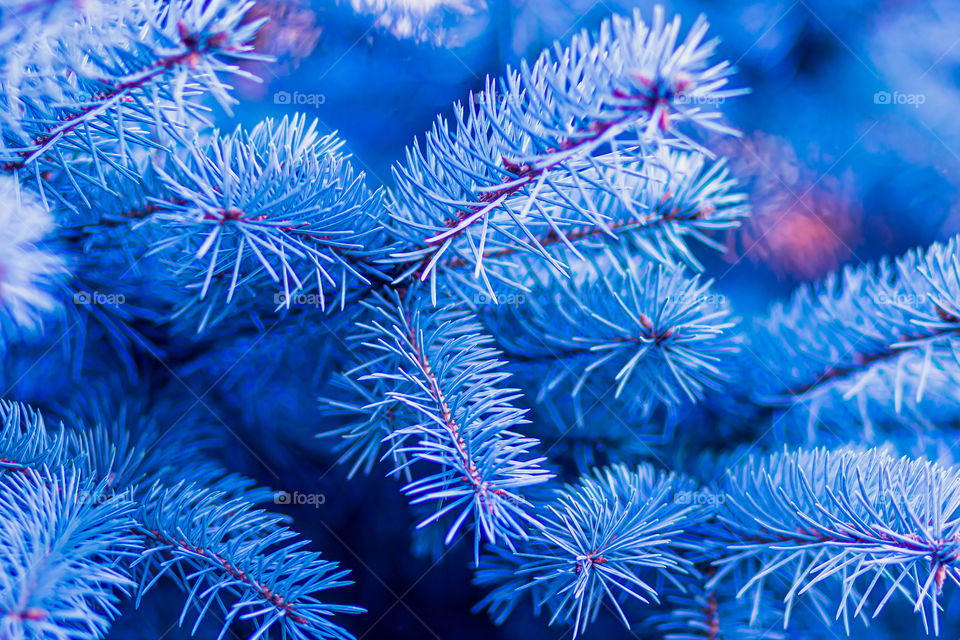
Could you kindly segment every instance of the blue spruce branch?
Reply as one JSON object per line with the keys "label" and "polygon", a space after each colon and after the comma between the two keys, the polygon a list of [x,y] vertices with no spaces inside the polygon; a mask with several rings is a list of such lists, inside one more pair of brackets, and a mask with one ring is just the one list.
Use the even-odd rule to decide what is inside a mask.
{"label": "blue spruce branch", "polygon": [[693,526],[702,516],[700,507],[683,498],[692,494],[695,485],[687,479],[657,471],[647,464],[632,469],[624,465],[615,465],[581,477],[578,483],[562,487],[552,499],[542,504],[542,528],[535,529],[514,555],[497,549],[477,570],[476,583],[493,589],[479,606],[489,608],[501,623],[526,593],[531,593],[536,611],[547,610],[551,622],[561,621],[572,626],[574,635],[583,633],[603,607],[616,614],[628,628],[631,624],[622,605],[623,598],[634,599],[642,603],[659,602],[658,590],[666,583],[678,588],[684,575],[694,573],[693,565],[681,555],[683,544],[680,537],[685,528]]}
{"label": "blue spruce branch", "polygon": [[729,331],[734,327],[724,297],[710,292],[709,285],[679,269],[668,269],[655,263],[619,262],[601,259],[595,262],[576,262],[578,272],[570,278],[560,277],[531,265],[527,282],[528,294],[518,297],[518,304],[483,305],[479,315],[511,362],[521,370],[521,379],[537,380],[536,398],[539,403],[550,395],[563,393],[578,398],[584,386],[613,390],[613,397],[618,398],[629,388],[630,401],[641,415],[649,415],[659,404],[671,407],[701,399],[705,389],[719,389],[725,377],[722,360],[737,351]]}
{"label": "blue spruce branch", "polygon": [[[124,420],[84,431],[65,430],[48,434],[38,413],[23,405],[3,401],[0,405],[3,483],[12,478],[25,478],[23,491],[31,490],[30,500],[43,500],[46,491],[72,509],[79,505],[97,505],[103,520],[92,519],[94,541],[103,540],[94,553],[122,555],[125,560],[115,560],[122,579],[100,567],[96,573],[80,566],[82,575],[109,588],[104,592],[79,593],[103,608],[109,602],[107,618],[88,607],[87,622],[97,626],[90,635],[71,635],[72,620],[50,623],[51,632],[69,638],[100,638],[116,610],[110,589],[123,586],[123,593],[135,592],[137,601],[164,576],[170,576],[187,594],[180,624],[191,609],[196,613],[194,631],[213,608],[224,635],[237,618],[253,623],[259,636],[268,639],[275,628],[283,637],[344,639],[352,637],[329,618],[336,613],[359,613],[360,608],[323,602],[315,594],[347,584],[346,572],[303,547],[308,544],[285,526],[285,518],[259,510],[255,504],[271,494],[255,488],[247,479],[223,472],[195,455],[196,445],[186,433],[178,441],[164,440],[177,454],[165,456],[155,433],[148,424],[138,437],[121,430]],[[29,579],[43,584],[59,575],[55,567],[39,565]],[[28,521],[25,516],[0,512],[0,526],[21,526]],[[3,572],[23,576],[17,558],[11,558]],[[55,518],[49,517],[37,526],[60,528]],[[37,519],[54,508],[33,507]],[[73,551],[82,559],[85,549],[82,539]],[[16,541],[29,545],[29,538],[16,533]]]}
{"label": "blue spruce branch", "polygon": [[758,322],[749,344],[751,354],[750,381],[757,404],[793,413],[792,419],[812,424],[825,420],[828,429],[840,431],[852,423],[864,425],[869,432],[874,422],[918,424],[935,416],[930,411],[952,414],[937,398],[948,398],[959,375],[956,337],[960,324],[960,270],[958,266],[958,240],[911,252],[897,260],[885,260],[875,265],[845,269],[815,286],[804,286],[785,304],[774,306],[767,318]]}
{"label": "blue spruce branch", "polygon": [[[813,450],[787,451],[747,462],[731,471],[721,487],[725,498],[717,515],[718,539],[725,542],[712,583],[733,579],[741,595],[753,590],[758,593],[771,586],[785,598],[785,626],[799,597],[809,593],[815,597],[832,597],[837,618],[842,617],[847,631],[852,618],[877,615],[891,597],[905,597],[922,616],[924,627],[939,632],[940,594],[947,583],[960,584],[957,561],[960,544],[956,514],[960,484],[956,469],[920,459],[896,458],[877,450]],[[823,607],[827,623],[832,619],[828,607]]]}
{"label": "blue spruce branch", "polygon": [[[0,162],[6,171],[33,175],[40,189],[45,181],[40,171],[49,169],[70,171],[70,156],[76,152],[106,166],[124,165],[130,146],[158,146],[151,131],[158,123],[167,134],[176,136],[183,122],[177,113],[201,113],[188,99],[195,100],[201,89],[211,93],[225,106],[231,101],[222,77],[240,72],[234,61],[256,57],[249,42],[264,21],[242,22],[252,3],[231,4],[220,0],[214,2],[139,0],[115,6],[105,19],[61,11],[55,15],[69,24],[57,36],[26,46],[8,46],[1,52],[5,68],[16,68],[50,48],[51,68],[28,69],[15,78],[6,73],[0,95],[1,112]],[[8,26],[16,21],[16,11],[2,16]],[[80,174],[76,180],[95,179],[96,175]]]}
{"label": "blue spruce branch", "polygon": [[118,612],[117,603],[120,597],[129,593],[134,585],[129,574],[129,559],[138,555],[141,544],[130,528],[132,505],[129,501],[109,498],[103,483],[84,478],[75,471],[36,471],[31,469],[16,473],[4,473],[0,481],[0,533],[4,541],[0,548],[0,633],[5,638],[61,638],[65,640],[93,640],[101,638]]}
{"label": "blue spruce branch", "polygon": [[[708,63],[717,41],[704,42],[707,23],[699,19],[681,42],[679,18],[667,23],[659,9],[650,27],[639,18],[615,17],[603,24],[596,39],[583,32],[566,48],[544,53],[534,65],[508,71],[500,82],[488,81],[486,89],[467,104],[457,105],[454,123],[439,121],[427,135],[423,147],[408,148],[405,164],[397,165],[390,204],[391,231],[402,247],[392,257],[402,270],[398,278],[430,279],[433,297],[437,295],[437,274],[447,274],[457,290],[495,293],[498,288],[517,286],[514,253],[539,258],[563,273],[569,266],[552,250],[565,248],[580,256],[576,243],[598,236],[617,241],[619,231],[650,255],[664,259],[691,257],[680,236],[704,237],[699,229],[734,227],[744,212],[741,197],[729,194],[730,184],[721,168],[703,169],[703,159],[655,153],[666,145],[701,149],[681,128],[686,123],[729,134],[733,131],[718,123],[718,112],[698,106],[743,92],[725,88],[730,71],[727,63]],[[667,181],[658,198],[649,184]],[[473,281],[457,274],[464,267],[472,267]]]}
{"label": "blue spruce branch", "polygon": [[[543,459],[533,457],[537,440],[522,436],[516,429],[526,423],[523,410],[513,405],[517,391],[500,386],[510,375],[502,371],[498,355],[471,314],[446,305],[433,308],[412,290],[402,299],[398,293],[364,305],[370,314],[358,323],[357,341],[368,351],[353,375],[365,397],[374,400],[363,407],[334,402],[335,407],[361,410],[361,420],[340,432],[356,444],[348,452],[370,462],[384,444],[394,461],[393,474],[405,472],[417,461],[440,467],[435,472],[414,477],[403,488],[414,504],[429,502],[437,504],[435,512],[421,523],[420,527],[449,515],[454,519],[444,540],[451,543],[468,517],[475,528],[475,555],[479,553],[480,538],[513,546],[512,539],[526,536],[527,527],[534,522],[528,512],[530,506],[520,492],[526,487],[546,481],[550,475],[540,465]],[[402,409],[402,419],[392,415]]]}

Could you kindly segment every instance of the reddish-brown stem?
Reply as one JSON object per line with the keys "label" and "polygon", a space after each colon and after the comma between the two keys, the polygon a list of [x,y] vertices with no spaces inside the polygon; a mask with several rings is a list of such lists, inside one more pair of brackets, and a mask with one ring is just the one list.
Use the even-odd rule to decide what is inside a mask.
{"label": "reddish-brown stem", "polygon": [[[876,363],[890,360],[904,353],[910,347],[889,347],[883,350],[871,353],[856,353],[851,356],[855,364],[848,366],[833,366],[829,367],[811,383],[788,389],[786,395],[793,397],[798,397],[823,384],[855,374]],[[904,342],[934,339],[960,333],[960,327],[949,327],[926,332],[919,332],[913,335],[902,335],[899,341]],[[946,322],[960,324],[960,319],[953,316],[938,307],[936,311],[939,317]]]}
{"label": "reddish-brown stem", "polygon": [[28,475],[28,476],[33,474],[33,469],[30,467],[18,461],[10,459],[6,457],[2,457],[0,460],[0,470],[14,471]]}
{"label": "reddish-brown stem", "polygon": [[761,544],[775,544],[790,542],[801,545],[813,543],[853,544],[862,545],[876,544],[878,539],[884,543],[915,551],[926,551],[931,553],[931,567],[936,572],[935,579],[938,589],[942,587],[946,574],[947,564],[956,563],[960,558],[955,554],[943,554],[941,550],[946,546],[955,545],[959,540],[955,538],[931,541],[922,538],[916,534],[907,534],[902,537],[916,544],[905,544],[901,538],[895,538],[882,532],[877,532],[870,536],[858,534],[854,523],[843,523],[842,528],[845,532],[835,539],[819,531],[798,527],[794,536],[771,532],[764,535],[749,536],[749,541]]}
{"label": "reddish-brown stem", "polygon": [[[704,620],[707,640],[717,640],[720,636],[720,625],[719,604],[715,589],[710,589],[706,595],[706,606],[700,609],[704,616]],[[708,581],[713,578],[716,573],[716,568],[709,565],[703,569],[705,577]]]}
{"label": "reddish-brown stem", "polygon": [[718,602],[716,596],[715,591],[711,590],[706,598],[707,602],[707,606],[703,610],[706,623],[707,635],[708,640],[715,640],[719,637],[720,627],[720,621],[718,609]]}
{"label": "reddish-brown stem", "polygon": [[[623,119],[603,122],[597,121],[591,123],[589,129],[573,132],[566,138],[559,141],[559,149],[553,148],[547,149],[547,153],[556,153],[560,151],[570,151],[597,142],[609,130],[632,114],[642,111],[652,115],[657,107],[665,105],[676,95],[657,82],[645,81],[648,92],[642,95],[630,95],[618,90],[615,94],[619,99],[640,100],[639,104],[622,106],[621,110]],[[546,172],[562,164],[563,159],[542,167],[534,164],[517,164],[504,157],[502,162],[506,171],[511,174],[500,179],[503,186],[476,195],[477,203],[465,207],[455,212],[444,224],[449,228],[454,228],[469,217],[479,213],[492,202],[512,196],[528,185],[534,182]],[[424,272],[439,245],[435,245],[434,249],[421,258],[416,273],[417,277],[423,277]],[[479,215],[450,236],[454,237],[463,233],[466,229],[483,220],[484,215]],[[660,125],[665,128],[668,124],[665,119]],[[425,246],[429,245],[428,241],[424,241]],[[685,85],[683,90],[690,87]]]}
{"label": "reddish-brown stem", "polygon": [[417,340],[415,331],[411,329],[406,335],[414,354],[417,364],[423,373],[439,410],[441,418],[459,456],[467,475],[462,479],[472,485],[482,504],[491,512],[493,504],[488,501],[487,491],[499,496],[506,496],[506,491],[499,489],[490,489],[470,455],[460,426],[457,422],[426,355]]}
{"label": "reddish-brown stem", "polygon": [[[601,566],[607,563],[608,559],[597,550],[595,550],[584,557],[584,559],[589,561],[591,567],[597,566]],[[574,561],[576,574],[580,575],[583,570],[583,561],[579,559]]]}
{"label": "reddish-brown stem", "polygon": [[0,616],[4,617],[8,617],[23,621],[42,621],[47,619],[49,615],[48,611],[44,609],[36,607],[31,607],[21,611],[14,611],[0,612]]}
{"label": "reddish-brown stem", "polygon": [[[219,566],[232,577],[250,586],[262,595],[266,601],[286,612],[289,619],[300,624],[306,624],[307,620],[296,612],[294,605],[286,601],[282,596],[248,575],[241,569],[216,553],[197,547],[184,540],[165,536],[159,530],[146,528],[141,526],[136,526],[132,528],[133,534],[147,536],[162,544],[177,547],[205,558]],[[43,618],[25,617],[29,615],[47,615],[43,610],[29,609],[21,613],[10,613],[6,615],[18,615],[27,620],[38,620]],[[25,466],[16,470],[30,475],[34,473],[32,469]],[[0,462],[10,464],[19,464],[5,457],[0,458]],[[108,478],[108,486],[114,479]]]}
{"label": "reddish-brown stem", "polygon": [[24,168],[28,158],[43,151],[53,141],[63,135],[71,132],[84,123],[86,117],[99,111],[105,111],[116,103],[133,100],[132,92],[143,87],[170,69],[182,65],[195,67],[202,55],[221,51],[226,52],[230,50],[222,47],[227,35],[223,33],[212,34],[202,42],[198,35],[190,33],[181,22],[179,26],[181,39],[187,50],[179,54],[158,59],[150,66],[133,75],[135,79],[115,84],[92,96],[93,104],[75,109],[73,113],[65,113],[60,116],[60,124],[48,129],[34,138],[35,149],[27,149],[16,152],[20,159],[0,164],[0,170],[11,172]]}
{"label": "reddish-brown stem", "polygon": [[[606,227],[602,227],[594,225],[586,225],[574,228],[568,231],[562,236],[552,229],[544,235],[537,237],[537,241],[541,246],[545,247],[566,241],[573,243],[604,235],[606,231],[626,231],[651,227],[668,222],[698,220],[712,213],[708,208],[697,210],[684,214],[675,207],[669,211],[658,215],[629,218],[611,221]],[[500,258],[509,256],[518,252],[519,247],[506,247],[484,253],[480,259]],[[464,257],[455,257],[447,260],[439,262],[444,266],[450,268],[458,268],[467,266],[471,263]],[[670,194],[665,194],[655,211],[660,212],[669,203]]]}
{"label": "reddish-brown stem", "polygon": [[136,527],[133,531],[140,535],[148,536],[161,544],[181,549],[202,557],[221,568],[229,575],[235,579],[247,585],[262,595],[264,599],[272,605],[284,611],[289,619],[299,624],[306,624],[307,620],[296,612],[295,606],[267,586],[257,581],[237,566],[218,554],[193,545],[185,540],[167,536],[158,530]]}
{"label": "reddish-brown stem", "polygon": [[[665,342],[677,335],[679,329],[672,327],[657,329],[650,318],[641,312],[639,318],[642,328],[637,335],[615,336],[604,340],[625,344],[633,344],[640,345],[652,341],[656,346],[660,346]],[[531,355],[520,352],[509,352],[510,357],[513,362],[533,362],[543,360],[556,360],[560,358],[578,356],[592,352],[592,345],[586,344],[582,347],[569,347],[562,350],[552,349],[548,355]]]}

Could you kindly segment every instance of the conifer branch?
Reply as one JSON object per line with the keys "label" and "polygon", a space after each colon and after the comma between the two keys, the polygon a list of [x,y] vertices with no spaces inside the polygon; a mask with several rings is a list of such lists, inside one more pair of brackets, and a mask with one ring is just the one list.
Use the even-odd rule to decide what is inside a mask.
{"label": "conifer branch", "polygon": [[[591,236],[596,228],[610,241],[618,238],[614,230],[642,229],[657,219],[667,223],[659,235],[639,243],[663,260],[693,257],[678,238],[701,227],[724,228],[736,225],[743,209],[720,168],[708,171],[698,178],[704,160],[654,152],[665,144],[698,148],[678,127],[686,122],[732,134],[717,122],[717,112],[687,105],[690,100],[704,104],[742,92],[724,89],[730,69],[723,63],[710,66],[708,59],[716,43],[703,41],[707,23],[698,20],[680,45],[678,19],[666,24],[659,9],[649,28],[638,16],[605,22],[596,39],[582,33],[564,50],[545,54],[533,65],[509,71],[501,82],[488,81],[486,89],[466,105],[457,105],[454,123],[438,122],[426,137],[424,148],[408,148],[406,163],[395,168],[396,189],[392,194],[390,227],[402,248],[392,258],[402,266],[402,278],[430,279],[436,296],[436,274],[461,265],[474,265],[474,285],[459,281],[457,285],[492,293],[500,286],[517,286],[512,268],[499,258],[516,253],[540,258],[563,272],[568,266],[548,250],[549,245],[573,248],[573,241]],[[685,175],[681,204],[663,213],[647,200],[655,191],[646,190],[652,183],[670,181],[670,174]],[[667,200],[675,196],[664,189]]]}
{"label": "conifer branch", "polygon": [[[480,538],[513,546],[512,539],[526,537],[526,529],[534,521],[528,513],[529,503],[519,492],[524,488],[547,480],[550,476],[540,465],[543,459],[531,457],[537,441],[523,436],[514,430],[526,423],[523,410],[513,406],[517,391],[500,386],[509,376],[500,370],[497,352],[488,346],[490,339],[479,333],[479,327],[469,314],[449,308],[433,308],[409,291],[404,299],[394,292],[392,298],[364,304],[370,315],[359,323],[355,340],[365,347],[359,366],[352,373],[358,387],[366,387],[365,397],[372,397],[374,388],[382,395],[361,409],[371,415],[345,431],[368,446],[368,450],[352,449],[360,459],[372,460],[383,441],[393,458],[393,474],[405,473],[417,460],[441,467],[435,473],[416,476],[403,487],[414,503],[436,503],[436,511],[418,526],[422,527],[448,514],[454,519],[444,539],[448,545],[470,515],[476,529],[474,554],[478,554]],[[390,429],[381,422],[390,419]]]}

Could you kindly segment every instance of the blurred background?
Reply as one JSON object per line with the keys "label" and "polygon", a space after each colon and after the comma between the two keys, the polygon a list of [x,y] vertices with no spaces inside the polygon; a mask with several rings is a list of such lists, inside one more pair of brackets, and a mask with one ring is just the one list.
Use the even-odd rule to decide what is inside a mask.
{"label": "blurred background", "polygon": [[[752,220],[730,238],[729,269],[717,272],[718,284],[741,305],[765,307],[770,297],[787,291],[800,281],[819,278],[837,266],[899,253],[960,231],[960,208],[955,199],[960,176],[960,4],[949,0],[848,0],[714,1],[680,0],[661,4],[690,24],[701,12],[707,15],[723,56],[737,66],[739,83],[754,93],[722,105],[727,117],[745,134],[741,141],[724,141],[715,151],[726,156],[754,202]],[[452,103],[481,88],[487,75],[499,75],[506,66],[533,59],[542,49],[583,29],[593,29],[609,14],[639,9],[650,17],[654,2],[631,0],[435,0],[353,0],[340,3],[303,0],[263,0],[258,10],[272,17],[259,45],[280,61],[254,69],[264,82],[239,86],[242,102],[234,117],[247,124],[304,110],[326,128],[338,131],[372,183],[390,183],[391,166],[438,115],[450,115]]]}
{"label": "blurred background", "polygon": [[[741,229],[729,235],[726,255],[703,253],[710,274],[741,315],[757,313],[804,281],[817,280],[833,269],[901,253],[960,232],[960,4],[954,0],[725,0],[680,0],[662,3],[688,25],[702,12],[708,16],[722,56],[738,67],[738,83],[753,92],[722,106],[730,122],[744,132],[742,139],[718,141],[713,150],[726,157],[750,198],[754,213]],[[484,79],[583,29],[592,29],[612,13],[640,9],[645,17],[652,15],[653,2],[620,0],[411,0],[260,0],[256,13],[272,18],[256,44],[279,60],[251,68],[264,82],[238,85],[241,103],[232,115],[220,114],[223,128],[303,112],[318,119],[322,129],[338,130],[371,184],[390,184],[392,165],[436,117],[452,114],[451,104],[483,86]],[[571,635],[522,607],[505,627],[494,627],[484,613],[470,613],[484,593],[470,585],[471,545],[459,544],[442,557],[410,552],[430,544],[409,534],[416,520],[392,481],[377,474],[347,482],[344,468],[332,467],[324,444],[316,443],[317,469],[291,464],[235,444],[237,463],[276,488],[314,487],[328,498],[324,504],[289,508],[298,529],[312,537],[325,555],[351,568],[357,584],[338,593],[339,600],[367,607],[369,614],[341,621],[360,638],[492,638],[557,639]],[[314,432],[323,429],[301,403],[315,403],[317,381],[299,379],[299,371],[319,370],[323,339],[291,335],[287,353],[263,352],[260,371],[288,381],[289,415],[259,415],[243,381],[221,383],[211,399],[225,418],[277,443],[303,447],[303,439],[269,426],[299,424]],[[913,637],[915,618],[887,609],[883,628],[872,629],[870,637]],[[624,630],[612,616],[603,616],[591,638],[657,637],[644,629]],[[895,627],[910,623],[901,636]]]}

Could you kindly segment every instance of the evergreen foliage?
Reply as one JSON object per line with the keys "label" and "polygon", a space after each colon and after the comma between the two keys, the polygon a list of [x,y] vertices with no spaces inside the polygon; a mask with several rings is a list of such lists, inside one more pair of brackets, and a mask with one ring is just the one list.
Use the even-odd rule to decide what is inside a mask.
{"label": "evergreen foliage", "polygon": [[960,582],[960,475],[951,460],[926,457],[952,437],[960,363],[960,239],[871,265],[846,268],[773,307],[766,317],[742,322],[704,275],[703,256],[750,213],[746,198],[710,145],[734,132],[715,107],[747,91],[731,87],[732,66],[718,60],[703,17],[684,30],[678,18],[617,16],[487,83],[406,150],[386,187],[369,187],[336,138],[299,115],[225,133],[213,128],[209,111],[231,106],[231,77],[245,74],[262,21],[249,3],[220,0],[104,0],[88,11],[55,1],[0,3],[0,383],[0,638],[73,640],[138,637],[119,615],[148,617],[154,590],[178,589],[176,625],[197,636],[347,640],[357,605],[341,603],[350,572],[322,556],[283,512],[284,498],[237,471],[236,427],[252,427],[264,458],[290,460],[289,471],[333,455],[345,484],[366,472],[395,477],[416,522],[416,546],[437,556],[468,537],[474,582],[487,594],[477,606],[507,625],[527,597],[545,622],[587,635],[602,615],[667,638],[829,637],[837,623],[848,634],[902,600],[930,634],[940,633],[951,593]]}

